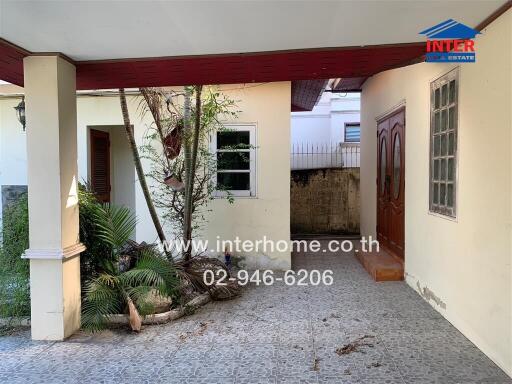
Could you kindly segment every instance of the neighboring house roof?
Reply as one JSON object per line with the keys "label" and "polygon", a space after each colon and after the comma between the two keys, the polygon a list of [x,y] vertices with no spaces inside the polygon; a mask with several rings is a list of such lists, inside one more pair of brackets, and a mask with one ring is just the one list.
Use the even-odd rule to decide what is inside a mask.
{"label": "neighboring house roof", "polygon": [[363,83],[366,81],[367,77],[354,77],[352,78],[339,78],[335,80],[332,87],[333,91],[350,92],[356,91],[360,91]]}
{"label": "neighboring house roof", "polygon": [[292,82],[291,109],[292,112],[311,111],[320,99],[322,94],[326,87],[329,80],[305,80],[301,81],[296,81]]}
{"label": "neighboring house roof", "polygon": [[480,34],[480,32],[470,27],[456,21],[452,19],[449,19],[432,27],[424,30],[419,33],[425,35],[431,39],[472,39],[478,34]]}

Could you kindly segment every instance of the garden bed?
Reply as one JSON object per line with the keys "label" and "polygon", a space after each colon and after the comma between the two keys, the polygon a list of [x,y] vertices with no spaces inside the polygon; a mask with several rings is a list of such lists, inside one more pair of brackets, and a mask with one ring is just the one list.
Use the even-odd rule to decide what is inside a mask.
{"label": "garden bed", "polygon": [[[168,311],[160,313],[144,316],[142,319],[142,324],[146,325],[161,324],[178,319],[188,314],[190,314],[200,307],[211,301],[210,293],[204,293],[197,296],[181,307],[172,309]],[[0,318],[0,327],[23,327],[30,326],[30,317],[21,317],[17,318]],[[129,314],[115,314],[110,316],[108,322],[109,324],[128,325],[129,323]]]}
{"label": "garden bed", "polygon": [[[196,309],[209,302],[210,302],[211,298],[209,293],[204,293],[191,300],[183,306],[165,312],[149,315],[142,317],[142,324],[147,325],[156,324],[160,324],[175,320],[195,311]],[[108,322],[111,324],[129,324],[129,314],[116,314],[111,316],[110,315]]]}

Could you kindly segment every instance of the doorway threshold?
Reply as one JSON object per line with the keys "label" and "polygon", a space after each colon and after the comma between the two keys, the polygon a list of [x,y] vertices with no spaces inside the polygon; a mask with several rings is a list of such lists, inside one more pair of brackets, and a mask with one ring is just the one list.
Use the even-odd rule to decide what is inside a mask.
{"label": "doorway threshold", "polygon": [[355,255],[364,268],[376,282],[391,281],[402,281],[404,278],[404,265],[402,260],[394,256],[386,250],[381,249],[377,252],[364,252],[357,248]]}
{"label": "doorway threshold", "polygon": [[341,234],[325,233],[295,233],[291,235],[291,240],[338,240],[336,239],[344,240],[342,239],[351,240],[358,240],[362,237],[358,234],[352,234],[346,233],[348,234],[339,233]]}

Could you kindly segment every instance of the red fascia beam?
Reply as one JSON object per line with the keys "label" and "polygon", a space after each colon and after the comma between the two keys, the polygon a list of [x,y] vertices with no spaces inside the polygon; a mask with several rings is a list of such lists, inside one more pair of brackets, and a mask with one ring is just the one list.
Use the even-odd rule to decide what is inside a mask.
{"label": "red fascia beam", "polygon": [[424,43],[394,45],[288,51],[244,54],[217,55],[140,59],[129,59],[106,61],[89,61],[77,63],[77,89],[121,88],[160,86],[178,86],[192,84],[223,84],[286,81],[333,78],[338,77],[367,77],[382,71],[403,66],[424,53]]}
{"label": "red fascia beam", "polygon": [[[326,79],[338,77],[367,77],[384,70],[406,65],[413,59],[424,54],[424,43],[411,43],[394,45],[339,48],[313,49],[256,53],[176,57],[73,62],[77,69],[77,90],[94,89],[160,86],[178,86],[190,84],[221,84]],[[33,54],[0,38],[0,78],[23,87],[23,57]]]}
{"label": "red fascia beam", "polygon": [[21,86],[23,85],[23,58],[31,53],[30,52],[5,40],[0,38],[0,79]]}

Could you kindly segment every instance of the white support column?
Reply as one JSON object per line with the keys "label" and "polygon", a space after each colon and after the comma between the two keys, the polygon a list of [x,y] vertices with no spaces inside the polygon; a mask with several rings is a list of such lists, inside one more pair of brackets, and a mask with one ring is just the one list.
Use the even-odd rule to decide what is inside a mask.
{"label": "white support column", "polygon": [[79,254],[84,248],[79,241],[79,221],[77,183],[77,129],[76,106],[76,70],[74,65],[59,56],[29,56],[24,59],[24,84],[26,104],[28,176],[29,228],[29,248],[23,257],[30,259],[31,316],[32,338],[36,340],[61,340],[73,334],[80,326],[80,271]]}

